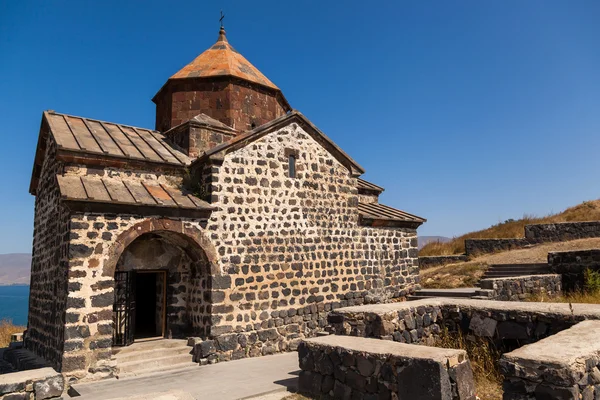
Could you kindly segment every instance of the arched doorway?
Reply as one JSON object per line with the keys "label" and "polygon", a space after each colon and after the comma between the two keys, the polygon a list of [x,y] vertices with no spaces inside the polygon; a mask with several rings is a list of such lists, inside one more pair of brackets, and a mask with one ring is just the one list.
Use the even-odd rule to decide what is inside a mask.
{"label": "arched doorway", "polygon": [[211,287],[211,268],[205,252],[188,237],[180,233],[169,231],[153,231],[140,235],[128,244],[118,259],[114,273],[115,285],[113,344],[117,346],[129,345],[136,340],[151,338],[183,338],[189,336],[205,336],[209,333],[211,317],[210,295]]}

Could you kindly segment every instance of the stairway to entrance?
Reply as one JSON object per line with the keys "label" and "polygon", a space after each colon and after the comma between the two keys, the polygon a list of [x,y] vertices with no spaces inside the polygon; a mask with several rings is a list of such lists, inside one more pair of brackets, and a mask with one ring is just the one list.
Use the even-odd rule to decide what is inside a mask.
{"label": "stairway to entrance", "polygon": [[550,273],[549,267],[547,263],[531,263],[527,264],[498,264],[490,265],[486,272],[484,274],[481,279],[492,278],[498,278],[518,276],[533,275],[546,274]]}
{"label": "stairway to entrance", "polygon": [[170,369],[176,369],[194,366],[198,365],[193,362],[192,347],[187,345],[187,340],[183,339],[160,339],[156,340],[152,340],[137,342],[125,347],[113,347],[113,357],[117,362],[117,366],[120,370],[119,375],[137,375]]}

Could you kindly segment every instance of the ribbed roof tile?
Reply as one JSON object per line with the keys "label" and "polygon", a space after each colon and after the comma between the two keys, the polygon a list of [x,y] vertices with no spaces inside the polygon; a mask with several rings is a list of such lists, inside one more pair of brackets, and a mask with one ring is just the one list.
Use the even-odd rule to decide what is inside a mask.
{"label": "ribbed roof tile", "polygon": [[172,76],[170,79],[178,79],[204,77],[233,76],[273,89],[278,90],[280,89],[274,84],[229,44],[226,37],[224,28],[221,28],[217,42]]}

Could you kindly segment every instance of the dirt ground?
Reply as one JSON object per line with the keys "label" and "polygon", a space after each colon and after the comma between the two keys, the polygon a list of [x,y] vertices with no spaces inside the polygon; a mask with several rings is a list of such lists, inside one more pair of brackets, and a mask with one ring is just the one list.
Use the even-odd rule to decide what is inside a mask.
{"label": "dirt ground", "polygon": [[477,257],[465,262],[444,265],[421,270],[421,283],[424,288],[448,288],[471,287],[475,285],[481,277],[490,264],[542,263],[547,262],[547,256],[549,252],[594,249],[600,249],[600,238],[593,238],[591,239],[583,239],[564,242],[548,243],[535,246],[528,248],[497,253],[484,255]]}

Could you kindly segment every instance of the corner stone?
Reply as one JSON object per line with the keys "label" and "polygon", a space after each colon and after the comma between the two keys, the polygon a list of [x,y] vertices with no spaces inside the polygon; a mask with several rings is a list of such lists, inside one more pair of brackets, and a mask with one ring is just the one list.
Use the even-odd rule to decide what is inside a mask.
{"label": "corner stone", "polygon": [[36,400],[42,400],[60,396],[62,394],[64,387],[64,380],[61,374],[57,376],[47,379],[43,381],[34,383],[34,388],[35,396]]}

